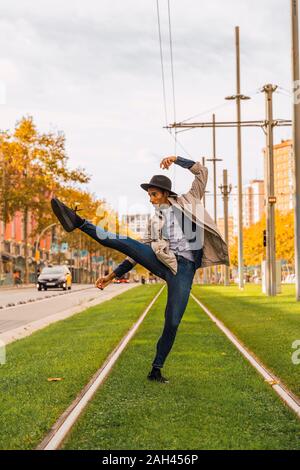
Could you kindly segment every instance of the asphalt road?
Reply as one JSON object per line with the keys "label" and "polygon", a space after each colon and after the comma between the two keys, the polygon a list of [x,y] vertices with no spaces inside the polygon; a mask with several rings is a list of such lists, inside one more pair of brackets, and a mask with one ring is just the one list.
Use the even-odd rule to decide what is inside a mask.
{"label": "asphalt road", "polygon": [[[102,291],[90,285],[73,285],[72,291],[62,291],[58,289],[52,289],[45,292],[40,292],[33,288],[21,289],[18,291],[15,289],[0,291],[0,305],[5,306],[9,303],[26,302],[24,305],[17,305],[0,309],[0,334],[28,324],[52,315],[60,313],[84,303],[99,299],[99,303],[109,299],[133,287],[133,284],[111,284]],[[27,302],[31,299],[35,301]]]}
{"label": "asphalt road", "polygon": [[[14,288],[0,290],[0,306],[4,307],[11,302],[16,304],[21,301],[27,301],[30,299],[36,300],[45,298],[46,296],[55,295],[65,292],[61,289],[55,288],[48,289],[47,291],[38,291],[36,287],[28,288],[30,287],[23,288],[12,287]],[[73,292],[93,287],[92,285],[80,284],[73,284],[71,291],[66,292]]]}

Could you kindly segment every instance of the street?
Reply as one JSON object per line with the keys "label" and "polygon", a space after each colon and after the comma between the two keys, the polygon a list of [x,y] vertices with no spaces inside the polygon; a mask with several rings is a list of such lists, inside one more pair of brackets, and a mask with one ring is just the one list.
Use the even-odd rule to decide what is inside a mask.
{"label": "street", "polygon": [[[32,286],[33,287],[22,287],[18,288],[14,287],[6,289],[0,290],[0,307],[5,307],[9,304],[13,303],[17,305],[19,301],[20,302],[28,302],[28,300],[44,299],[47,296],[57,295],[64,291],[61,289],[56,288],[50,289],[46,291],[38,291],[36,287]],[[80,284],[72,284],[72,290],[67,292],[72,292],[92,288],[92,285]]]}
{"label": "street", "polygon": [[[99,304],[135,286],[135,284],[111,284],[102,291],[96,288],[92,285],[73,285],[71,291],[62,291],[58,289],[38,292],[36,288],[20,289],[18,290],[14,288],[0,292],[0,305],[4,306],[10,303],[27,302],[13,307],[7,307],[0,310],[0,334],[28,324],[34,321],[42,319],[79,306],[81,304],[99,299]],[[29,302],[30,298],[35,301]]]}

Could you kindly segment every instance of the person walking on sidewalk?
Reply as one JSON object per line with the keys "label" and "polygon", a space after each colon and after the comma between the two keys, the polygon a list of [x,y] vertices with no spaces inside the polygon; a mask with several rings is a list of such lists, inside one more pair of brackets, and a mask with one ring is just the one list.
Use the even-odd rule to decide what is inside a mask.
{"label": "person walking on sidewalk", "polygon": [[154,175],[149,183],[141,184],[142,189],[148,192],[150,202],[155,208],[155,213],[151,218],[141,241],[135,240],[129,237],[109,232],[80,217],[75,210],[68,207],[56,198],[51,199],[52,210],[66,231],[70,232],[75,229],[79,229],[104,246],[114,249],[128,256],[112,273],[100,278],[96,281],[96,287],[103,289],[112,282],[115,277],[119,278],[131,270],[136,263],[140,264],[157,276],[166,281],[168,290],[164,327],[156,347],[156,353],[148,379],[163,383],[168,383],[168,379],[163,376],[161,371],[174,343],[177,331],[188,302],[195,272],[199,268],[223,264],[229,265],[228,247],[211,217],[201,203],[207,182],[208,170],[201,163],[180,157],[172,156],[163,159],[160,164],[160,168],[168,170],[173,163],[189,170],[195,176],[192,185],[188,192],[180,196],[172,191],[172,181],[164,175]]}

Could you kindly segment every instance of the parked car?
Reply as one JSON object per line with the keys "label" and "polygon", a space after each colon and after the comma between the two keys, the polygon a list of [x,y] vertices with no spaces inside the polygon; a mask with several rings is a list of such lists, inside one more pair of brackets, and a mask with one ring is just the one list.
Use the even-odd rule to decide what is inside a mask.
{"label": "parked car", "polygon": [[113,283],[118,284],[124,283],[128,283],[130,282],[129,279],[123,277],[121,278],[115,278],[113,281]]}
{"label": "parked car", "polygon": [[40,292],[42,289],[46,290],[49,288],[61,288],[64,290],[71,289],[72,285],[72,277],[70,271],[67,266],[61,265],[46,267],[42,270],[40,275],[38,276],[37,283],[37,288]]}

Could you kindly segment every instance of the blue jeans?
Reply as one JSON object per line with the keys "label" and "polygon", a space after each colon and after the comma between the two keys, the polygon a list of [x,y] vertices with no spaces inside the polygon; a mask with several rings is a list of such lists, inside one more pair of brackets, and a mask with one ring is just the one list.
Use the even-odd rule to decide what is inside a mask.
{"label": "blue jeans", "polygon": [[161,336],[157,344],[156,356],[153,362],[153,366],[162,368],[175,340],[177,330],[187,305],[195,272],[195,263],[177,255],[178,269],[175,276],[170,269],[158,260],[153,250],[150,246],[128,237],[121,236],[104,230],[100,227],[93,224],[86,220],[79,229],[88,235],[102,245],[116,250],[130,257],[154,274],[166,281],[168,288],[168,297],[165,312],[165,325]]}

